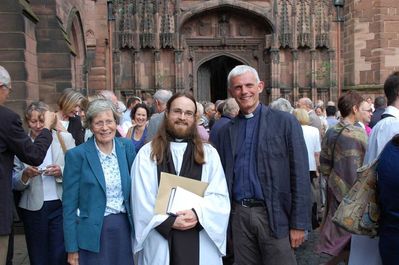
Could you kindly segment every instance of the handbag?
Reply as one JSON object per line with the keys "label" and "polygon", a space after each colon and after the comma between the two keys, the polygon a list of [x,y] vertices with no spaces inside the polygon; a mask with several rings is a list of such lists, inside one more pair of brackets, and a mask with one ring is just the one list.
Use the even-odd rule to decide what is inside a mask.
{"label": "handbag", "polygon": [[379,207],[377,201],[377,174],[376,170],[378,162],[378,158],[371,163],[371,164],[360,167],[357,171],[357,178],[354,184],[339,205],[332,219],[333,222],[347,231],[351,233],[361,235],[376,236],[378,231],[378,221],[380,214]]}

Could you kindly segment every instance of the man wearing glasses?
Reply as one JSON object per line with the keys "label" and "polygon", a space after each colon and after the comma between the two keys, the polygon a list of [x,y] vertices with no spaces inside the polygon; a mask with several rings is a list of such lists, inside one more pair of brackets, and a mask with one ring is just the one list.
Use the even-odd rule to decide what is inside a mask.
{"label": "man wearing glasses", "polygon": [[51,112],[46,112],[44,116],[45,128],[38,136],[33,143],[29,136],[24,131],[20,117],[14,112],[3,106],[11,91],[11,79],[9,74],[5,68],[0,65],[0,119],[2,123],[0,127],[0,265],[4,265],[6,261],[9,237],[11,231],[13,218],[12,205],[13,198],[11,181],[14,156],[15,155],[23,162],[30,165],[37,166],[41,164],[52,141],[52,136],[50,130],[55,121],[55,115]]}
{"label": "man wearing glasses", "polygon": [[[146,265],[154,264],[195,265],[221,265],[226,246],[226,233],[230,209],[230,205],[225,177],[217,151],[209,144],[202,142],[197,131],[196,102],[190,94],[180,92],[172,96],[167,103],[164,119],[157,133],[151,142],[143,146],[137,155],[132,167],[132,197],[133,217],[135,230],[134,247],[134,252],[138,254],[139,264]],[[207,182],[208,186],[204,194],[204,203],[178,212],[174,215],[160,214],[155,214],[154,209],[161,172],[171,173],[183,177]]]}
{"label": "man wearing glasses", "polygon": [[371,104],[367,101],[365,99],[360,105],[360,117],[358,122],[357,125],[363,128],[368,136],[369,136],[371,132],[371,128],[369,126],[373,112]]}

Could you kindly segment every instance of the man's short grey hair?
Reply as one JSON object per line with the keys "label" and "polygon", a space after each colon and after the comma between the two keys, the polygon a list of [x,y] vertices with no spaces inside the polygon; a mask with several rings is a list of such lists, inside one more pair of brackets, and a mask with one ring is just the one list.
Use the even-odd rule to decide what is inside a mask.
{"label": "man's short grey hair", "polygon": [[215,107],[215,104],[211,102],[207,102],[204,107],[204,112],[206,113],[211,109]]}
{"label": "man's short grey hair", "polygon": [[226,100],[223,109],[223,114],[225,115],[232,116],[236,115],[239,111],[239,106],[234,98],[230,98]]}
{"label": "man's short grey hair", "polygon": [[10,76],[8,72],[4,67],[0,65],[0,85],[5,85],[3,86],[9,87],[10,85],[11,80]]}
{"label": "man's short grey hair", "polygon": [[310,109],[314,109],[314,105],[311,99],[306,97],[299,99]]}
{"label": "man's short grey hair", "polygon": [[270,104],[270,106],[272,109],[276,109],[282,111],[292,113],[294,109],[291,104],[287,99],[283,98],[278,98]]}
{"label": "man's short grey hair", "polygon": [[99,98],[101,99],[96,99],[90,102],[87,109],[85,119],[85,127],[91,129],[92,127],[92,122],[93,120],[98,114],[111,110],[113,114],[113,116],[117,124],[119,124],[120,115],[119,114],[114,104],[110,100],[106,99],[103,99]]}
{"label": "man's short grey hair", "polygon": [[167,102],[172,96],[173,95],[171,91],[170,90],[160,89],[156,91],[156,92],[153,96],[154,100],[156,100],[162,103],[166,104]]}
{"label": "man's short grey hair", "polygon": [[99,94],[103,96],[105,98],[110,100],[111,97],[115,96],[115,93],[113,91],[109,90],[101,90],[100,92],[99,90]]}
{"label": "man's short grey hair", "polygon": [[238,76],[243,75],[243,74],[248,72],[252,73],[255,77],[256,81],[256,83],[259,83],[260,81],[258,73],[253,67],[246,65],[238,65],[232,69],[228,75],[227,80],[227,84],[228,88],[231,88],[231,79]]}

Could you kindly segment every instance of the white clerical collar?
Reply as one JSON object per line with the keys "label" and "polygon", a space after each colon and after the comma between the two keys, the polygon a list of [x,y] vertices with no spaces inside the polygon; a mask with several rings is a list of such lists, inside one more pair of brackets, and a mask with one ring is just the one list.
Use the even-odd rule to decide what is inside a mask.
{"label": "white clerical collar", "polygon": [[257,104],[259,105],[254,109],[252,113],[244,114],[243,115],[244,118],[246,119],[250,119],[252,118],[259,113],[261,108],[261,104]]}
{"label": "white clerical collar", "polygon": [[255,116],[254,115],[253,113],[248,113],[250,114],[244,114],[244,117],[247,119],[249,119]]}

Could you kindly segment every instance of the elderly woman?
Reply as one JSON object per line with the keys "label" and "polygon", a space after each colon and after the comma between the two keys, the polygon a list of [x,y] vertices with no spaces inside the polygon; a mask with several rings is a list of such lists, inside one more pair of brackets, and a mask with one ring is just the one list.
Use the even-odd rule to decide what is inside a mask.
{"label": "elderly woman", "polygon": [[93,133],[93,137],[83,144],[67,152],[66,156],[63,187],[64,191],[63,196],[64,227],[65,245],[68,256],[68,262],[72,265],[78,264],[83,265],[133,265],[133,258],[131,245],[132,221],[130,202],[130,193],[131,187],[130,168],[135,156],[134,146],[130,140],[123,138],[115,138],[116,129],[119,118],[115,107],[110,100],[98,99],[90,102],[86,114],[86,124]]}
{"label": "elderly woman", "polygon": [[[64,241],[62,223],[63,223],[61,198],[62,194],[62,182],[64,163],[64,152],[76,145],[71,135],[67,132],[57,132],[53,129],[52,134],[53,140],[42,163],[39,167],[30,166],[23,163],[16,157],[13,173],[13,189],[23,192],[19,204],[21,216],[23,221],[30,264],[34,265],[51,264],[55,265],[62,264],[66,264],[66,255],[64,245]],[[29,128],[29,135],[33,142],[44,128],[44,113],[49,110],[48,106],[42,102],[33,102],[27,108],[25,112],[25,120]]]}
{"label": "elderly woman", "polygon": [[136,154],[139,151],[142,146],[146,143],[147,131],[147,122],[149,118],[149,111],[148,107],[144,104],[143,103],[139,103],[134,106],[130,114],[133,126],[129,128],[128,132],[127,133],[126,138],[131,139],[135,147]]}
{"label": "elderly woman", "polygon": [[351,234],[336,225],[332,222],[332,218],[341,201],[353,184],[357,176],[357,169],[362,165],[366,147],[366,135],[363,129],[354,125],[359,120],[360,114],[360,105],[364,99],[358,93],[354,92],[349,92],[338,99],[338,108],[342,116],[340,122],[328,130],[322,142],[322,146],[320,158],[320,169],[323,176],[327,176],[328,189],[327,192],[327,204],[326,215],[321,226],[319,242],[315,249],[320,253],[326,253],[334,257],[326,264],[337,264],[348,259]]}
{"label": "elderly woman", "polygon": [[80,116],[81,112],[87,104],[87,100],[81,93],[69,88],[63,91],[57,103],[59,108],[57,115],[58,120],[61,122],[62,126],[61,128],[71,133],[75,141],[76,146],[84,142],[85,131],[82,125]]}

